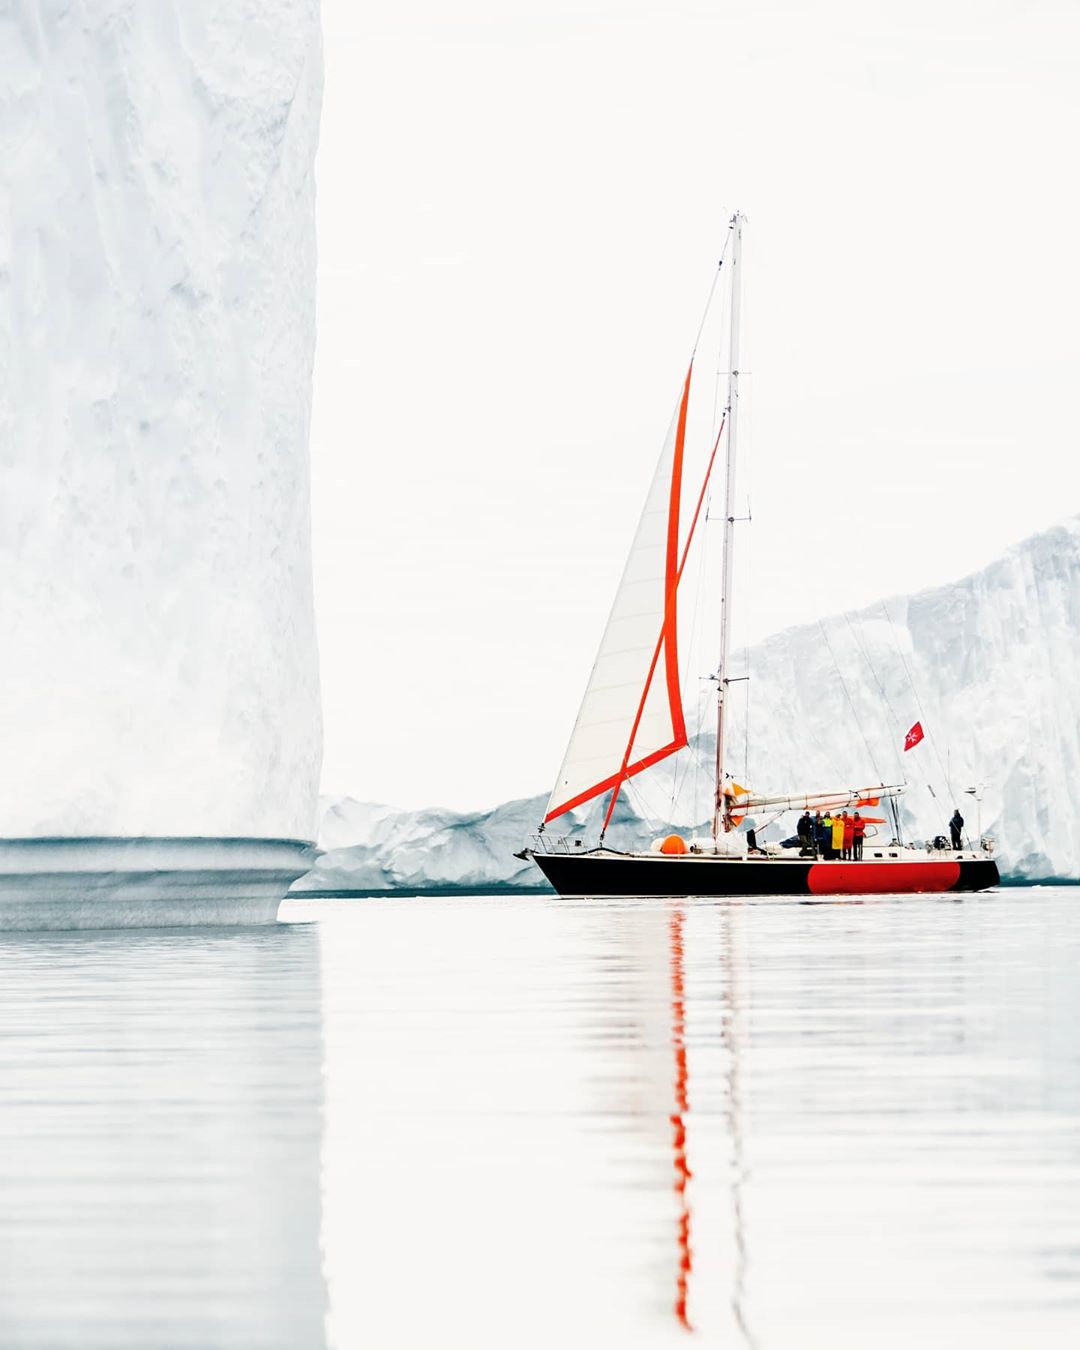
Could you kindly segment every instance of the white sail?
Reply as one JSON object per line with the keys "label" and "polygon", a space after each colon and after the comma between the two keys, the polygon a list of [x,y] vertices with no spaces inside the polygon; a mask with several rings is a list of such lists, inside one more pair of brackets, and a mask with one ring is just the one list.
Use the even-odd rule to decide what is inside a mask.
{"label": "white sail", "polygon": [[567,750],[545,813],[545,822],[609,790],[617,790],[623,781],[685,746],[687,738],[681,698],[678,653],[677,591],[686,545],[680,542],[683,466],[692,364],[652,482]]}

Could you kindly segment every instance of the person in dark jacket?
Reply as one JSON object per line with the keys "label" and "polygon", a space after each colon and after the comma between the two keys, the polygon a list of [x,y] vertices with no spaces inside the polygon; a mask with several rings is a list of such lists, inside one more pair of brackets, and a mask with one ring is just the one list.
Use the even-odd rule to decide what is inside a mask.
{"label": "person in dark jacket", "polygon": [[808,809],[798,820],[797,830],[800,846],[800,856],[806,856],[811,854],[813,846],[812,841],[812,822]]}
{"label": "person in dark jacket", "polygon": [[825,860],[833,860],[834,856],[833,847],[833,820],[829,811],[826,811],[822,819],[823,845],[823,856]]}
{"label": "person in dark jacket", "polygon": [[813,837],[815,846],[816,856],[824,858],[825,854],[825,829],[822,818],[821,811],[816,811],[813,822]]}
{"label": "person in dark jacket", "polygon": [[962,832],[964,824],[964,820],[960,813],[957,807],[949,823],[953,849],[960,849],[962,846]]}

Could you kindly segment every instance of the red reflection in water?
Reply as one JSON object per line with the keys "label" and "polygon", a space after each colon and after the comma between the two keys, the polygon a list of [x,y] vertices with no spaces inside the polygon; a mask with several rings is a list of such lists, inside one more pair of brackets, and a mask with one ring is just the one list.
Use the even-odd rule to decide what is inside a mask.
{"label": "red reflection in water", "polygon": [[687,1185],[691,1175],[687,1160],[685,1114],[688,1110],[688,1076],[685,1040],[685,1018],[683,924],[685,914],[677,909],[670,920],[672,1000],[672,1040],[675,1053],[675,1112],[670,1118],[673,1129],[673,1142],[675,1177],[674,1187],[679,1197],[678,1241],[679,1257],[675,1311],[679,1321],[686,1330],[692,1330],[687,1309],[689,1280],[692,1269],[691,1213],[687,1198]]}

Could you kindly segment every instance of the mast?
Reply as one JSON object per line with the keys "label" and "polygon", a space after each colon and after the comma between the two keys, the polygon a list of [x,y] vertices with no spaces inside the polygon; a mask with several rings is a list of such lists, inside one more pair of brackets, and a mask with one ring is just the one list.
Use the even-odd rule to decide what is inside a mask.
{"label": "mast", "polygon": [[741,282],[741,233],[744,217],[737,211],[731,221],[732,241],[731,268],[732,282],[730,324],[728,401],[726,412],[728,437],[723,526],[723,564],[720,617],[720,651],[717,672],[717,730],[713,838],[715,843],[722,829],[731,828],[724,820],[725,812],[723,789],[725,722],[731,628],[731,605],[734,529],[734,504],[738,411],[740,290]]}

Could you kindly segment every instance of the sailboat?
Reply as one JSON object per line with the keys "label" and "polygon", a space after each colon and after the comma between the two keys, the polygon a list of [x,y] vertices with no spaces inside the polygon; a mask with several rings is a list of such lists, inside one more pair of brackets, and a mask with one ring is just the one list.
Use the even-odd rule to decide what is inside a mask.
{"label": "sailboat", "polygon": [[[835,790],[759,794],[736,782],[726,768],[725,741],[733,676],[730,659],[739,387],[740,305],[744,216],[734,214],[706,308],[706,319],[724,267],[730,279],[726,406],[710,425],[700,489],[687,485],[688,427],[696,354],[707,319],[702,322],[676,410],[559,774],[534,843],[517,856],[532,859],[559,894],[589,896],[716,896],[853,895],[984,890],[1000,881],[991,841],[978,839],[976,847],[949,848],[942,836],[924,845],[902,844],[896,800],[907,784],[870,783]],[[691,747],[682,700],[683,670],[680,664],[680,587],[708,499],[714,468],[721,457],[724,464],[718,659],[716,667],[716,744],[711,835],[688,840],[673,833],[640,849],[616,850],[604,842],[620,794],[631,780]],[[894,836],[888,843],[867,837],[860,860],[817,855],[816,850],[759,844],[754,829],[738,829],[755,812],[863,812],[884,802],[892,808]],[[607,803],[597,843],[556,835],[548,826],[606,795]]]}

